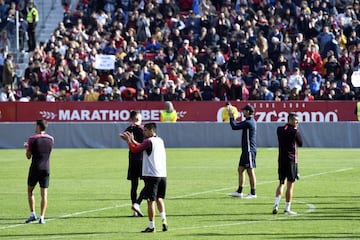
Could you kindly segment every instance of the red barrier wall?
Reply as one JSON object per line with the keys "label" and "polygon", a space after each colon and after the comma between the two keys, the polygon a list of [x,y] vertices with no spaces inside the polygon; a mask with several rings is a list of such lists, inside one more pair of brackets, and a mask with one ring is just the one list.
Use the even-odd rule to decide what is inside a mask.
{"label": "red barrier wall", "polygon": [[[0,122],[27,122],[42,118],[55,122],[118,122],[129,121],[129,114],[131,110],[136,109],[142,111],[144,121],[159,121],[159,113],[164,107],[164,102],[2,102],[0,105]],[[255,101],[249,103],[253,105],[255,109],[255,119],[259,122],[285,122],[287,117],[287,112],[297,112],[303,122],[328,122],[351,121],[358,121],[354,112],[356,105],[356,101],[313,101],[309,102],[297,101],[271,102]],[[172,102],[178,113],[178,121],[202,121],[221,122],[221,112],[224,106],[224,102],[207,102]],[[231,102],[239,109],[247,103],[244,102]],[[242,116],[238,119],[241,120]]]}

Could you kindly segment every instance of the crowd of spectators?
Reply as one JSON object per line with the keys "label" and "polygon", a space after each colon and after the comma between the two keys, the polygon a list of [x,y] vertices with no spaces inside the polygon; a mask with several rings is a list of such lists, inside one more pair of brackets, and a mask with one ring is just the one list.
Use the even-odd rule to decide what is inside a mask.
{"label": "crowd of spectators", "polygon": [[[360,7],[359,0],[170,0],[108,0],[104,1],[86,0],[79,0],[75,11],[71,12],[68,7],[64,12],[64,17],[48,41],[40,43],[30,55],[29,64],[23,76],[19,76],[10,88],[2,88],[12,92],[16,100],[21,101],[225,101],[260,100],[275,101],[298,100],[355,100],[360,96],[359,87],[353,85],[351,79],[353,72],[358,71],[360,66]],[[100,70],[95,68],[96,54],[115,55],[115,68],[110,70]]]}

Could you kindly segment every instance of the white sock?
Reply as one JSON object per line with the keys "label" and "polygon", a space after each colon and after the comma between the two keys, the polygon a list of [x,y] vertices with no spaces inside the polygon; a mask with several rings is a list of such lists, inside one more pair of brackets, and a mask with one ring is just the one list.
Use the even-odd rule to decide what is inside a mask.
{"label": "white sock", "polygon": [[31,212],[30,215],[36,217],[36,213],[35,212]]}
{"label": "white sock", "polygon": [[149,228],[151,228],[151,229],[155,228],[155,222],[154,221],[150,221],[149,224]]}
{"label": "white sock", "polygon": [[160,215],[162,219],[162,220],[166,220],[166,213],[165,212],[161,212]]}
{"label": "white sock", "polygon": [[292,202],[286,202],[285,205],[285,211],[290,211],[291,203]]}
{"label": "white sock", "polygon": [[275,200],[274,205],[279,206],[279,202],[280,204],[281,197],[276,197]]}

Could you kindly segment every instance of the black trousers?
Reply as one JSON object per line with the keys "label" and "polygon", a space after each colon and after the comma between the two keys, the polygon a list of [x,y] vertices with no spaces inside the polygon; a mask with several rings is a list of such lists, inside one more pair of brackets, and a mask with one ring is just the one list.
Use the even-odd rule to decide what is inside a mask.
{"label": "black trousers", "polygon": [[29,22],[27,31],[28,33],[28,43],[29,51],[33,51],[35,49],[36,45],[36,23],[30,23]]}

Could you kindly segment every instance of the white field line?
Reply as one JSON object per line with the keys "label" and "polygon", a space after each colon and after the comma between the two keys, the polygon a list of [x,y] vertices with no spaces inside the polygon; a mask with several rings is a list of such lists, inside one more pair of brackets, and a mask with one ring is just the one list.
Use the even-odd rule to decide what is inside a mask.
{"label": "white field line", "polygon": [[[65,218],[69,218],[74,216],[86,214],[95,212],[104,211],[117,208],[126,207],[130,206],[130,204],[123,204],[121,205],[116,205],[108,207],[101,208],[84,211],[68,214],[53,218],[46,219],[47,222]],[[288,216],[279,218],[273,219],[254,221],[236,223],[230,224],[226,224],[206,226],[197,227],[181,228],[175,228],[171,230],[180,230],[200,228],[219,227],[225,226],[240,225],[244,224],[261,222],[274,220],[279,219],[287,218]],[[217,189],[201,192],[194,193],[180,196],[166,198],[169,199],[175,199],[204,194],[222,191],[231,189],[233,188],[224,188],[220,189]],[[317,176],[334,173],[348,171],[354,168],[344,168],[336,170],[324,172],[303,176],[301,177],[304,178],[315,177]],[[0,227],[0,230],[18,227],[28,225],[26,224],[16,224]],[[316,208],[313,204],[297,201],[308,206],[309,208],[305,213],[313,212]],[[268,181],[259,183],[256,185],[262,185],[277,182],[277,180],[272,181]],[[302,214],[297,214],[300,215]]]}
{"label": "white field line", "polygon": [[[224,188],[212,190],[205,191],[201,192],[191,193],[186,195],[175,197],[170,197],[166,199],[175,199],[193,196],[199,195],[216,192],[221,192],[221,191],[233,189],[235,187],[230,187],[228,188]],[[301,176],[301,179],[306,178],[314,177],[318,176],[323,175],[334,173],[342,172],[351,170],[354,168],[342,168],[344,169],[339,169],[337,170],[324,172],[313,174],[308,175],[304,176]],[[256,184],[259,185],[263,185],[272,183],[276,183],[279,181],[277,180],[273,180],[269,181],[266,181],[258,183]]]}

